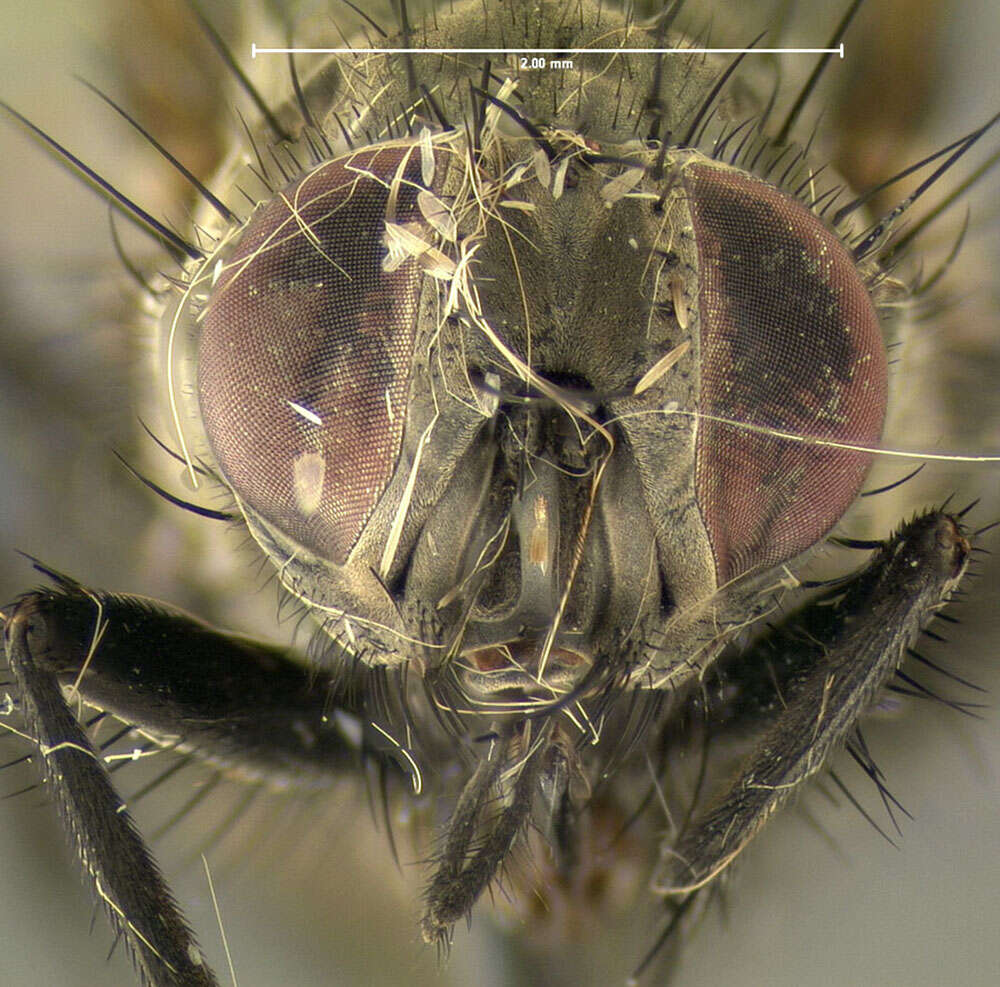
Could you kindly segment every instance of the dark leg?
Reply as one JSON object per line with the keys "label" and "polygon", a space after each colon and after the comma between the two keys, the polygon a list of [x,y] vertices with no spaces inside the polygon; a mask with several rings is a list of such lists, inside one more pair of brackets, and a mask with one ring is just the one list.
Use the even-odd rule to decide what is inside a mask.
{"label": "dark leg", "polygon": [[302,667],[274,648],[221,634],[196,621],[143,600],[88,591],[44,569],[58,581],[58,589],[26,594],[5,616],[5,649],[20,696],[26,730],[37,744],[49,790],[60,809],[75,850],[118,935],[126,942],[144,983],[158,987],[197,987],[217,984],[156,865],[109,778],[106,767],[68,705],[64,691],[75,683],[84,702],[118,717],[167,745],[196,755],[244,777],[271,779],[275,784],[318,787],[359,768],[364,755],[385,759],[393,776],[399,775],[394,762],[368,745],[373,729],[354,714],[361,708],[357,686]]}
{"label": "dark leg", "polygon": [[706,885],[739,854],[771,814],[801,789],[801,785],[821,769],[831,752],[845,742],[858,721],[894,673],[918,634],[947,600],[967,568],[970,547],[955,517],[932,511],[908,523],[878,549],[869,565],[854,577],[793,616],[760,646],[741,656],[731,684],[736,697],[721,713],[727,729],[770,713],[770,724],[758,738],[731,785],[692,823],[677,845],[668,849],[659,886],[666,893],[687,893]]}

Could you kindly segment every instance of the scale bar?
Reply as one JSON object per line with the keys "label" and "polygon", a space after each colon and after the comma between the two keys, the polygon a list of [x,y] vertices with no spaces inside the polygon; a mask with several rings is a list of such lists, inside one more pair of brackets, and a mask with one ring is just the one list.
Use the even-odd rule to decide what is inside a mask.
{"label": "scale bar", "polygon": [[346,55],[391,54],[506,54],[516,55],[555,54],[562,56],[598,54],[837,54],[842,59],[846,56],[843,41],[839,46],[831,48],[604,48],[571,49],[535,48],[360,48],[258,47],[255,42],[251,46],[251,58],[256,59],[258,55],[279,54],[323,54]]}

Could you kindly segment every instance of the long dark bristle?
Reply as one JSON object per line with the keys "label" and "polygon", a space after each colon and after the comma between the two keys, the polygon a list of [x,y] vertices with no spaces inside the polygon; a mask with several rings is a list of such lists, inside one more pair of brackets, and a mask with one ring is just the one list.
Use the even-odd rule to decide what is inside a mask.
{"label": "long dark bristle", "polygon": [[236,222],[236,217],[223,202],[210,191],[206,186],[144,127],[140,124],[126,111],[106,94],[85,79],[77,76],[78,81],[114,110],[154,148],[219,214],[227,222]]}
{"label": "long dark bristle", "polygon": [[831,770],[827,775],[851,804],[883,839],[893,847],[899,850],[899,845],[876,821],[849,789],[836,772]]}
{"label": "long dark bristle", "polygon": [[972,187],[995,167],[1000,160],[1000,150],[996,151],[966,179],[947,195],[942,201],[908,229],[906,233],[897,239],[892,246],[881,258],[884,263],[889,263],[897,253],[901,252],[922,232]]}
{"label": "long dark bristle", "polygon": [[388,38],[388,32],[383,28],[367,13],[359,6],[350,0],[338,0],[348,7],[376,31],[381,38]]}
{"label": "long dark bristle", "polygon": [[535,142],[538,146],[544,150],[551,161],[555,159],[556,155],[555,150],[536,125],[527,118],[508,102],[500,99],[482,88],[473,87],[477,95],[496,106],[519,125]]}
{"label": "long dark bristle", "polygon": [[[732,60],[721,74],[709,93],[696,112],[685,136],[678,144],[682,147],[690,146],[695,134],[699,131],[702,121],[715,103],[721,91],[744,58],[746,53],[742,51]],[[746,47],[753,48],[765,36],[766,32],[762,32]]]}
{"label": "long dark bristle", "polygon": [[290,140],[290,136],[279,123],[273,112],[239,65],[228,46],[205,14],[196,0],[187,0],[188,5],[205,35],[241,88],[254,104],[276,140],[281,141]]}
{"label": "long dark bristle", "polygon": [[[810,76],[800,91],[792,107],[789,111],[775,139],[776,143],[783,144],[787,141],[806,103],[813,92],[833,56],[833,52],[827,52],[821,55]],[[853,0],[840,21],[825,47],[832,49],[839,46],[849,26],[864,0]]]}
{"label": "long dark bristle", "polygon": [[68,165],[105,199],[113,204],[140,229],[178,255],[186,256],[192,260],[204,260],[203,252],[157,220],[43,130],[5,102],[0,101],[0,107],[8,113],[52,150],[60,161]]}
{"label": "long dark bristle", "polygon": [[[662,94],[663,63],[666,56],[662,51],[657,50],[650,88],[645,101],[645,111],[654,117],[647,138],[651,140],[664,140],[660,130],[664,115],[665,103]],[[684,0],[675,0],[657,16],[655,32],[655,48],[660,49],[665,47],[666,38],[670,28],[682,8]]]}
{"label": "long dark bristle", "polygon": [[907,653],[909,657],[917,661],[926,667],[934,671],[971,690],[986,694],[988,690],[964,678],[945,668],[938,663],[931,660],[919,652],[912,648],[908,648]]}
{"label": "long dark bristle", "polygon": [[861,207],[882,191],[966,143],[971,135],[967,134],[918,161],[906,167],[889,178],[866,190],[838,210],[833,216],[831,221],[834,226],[838,226],[847,216]]}
{"label": "long dark bristle", "polygon": [[973,146],[990,130],[1000,117],[999,113],[992,117],[981,127],[973,131],[959,142],[956,150],[926,179],[919,185],[917,189],[875,224],[874,228],[851,250],[856,261],[866,256],[881,239],[889,225],[909,209],[929,189]]}
{"label": "long dark bristle", "polygon": [[131,474],[148,488],[166,501],[191,513],[208,519],[224,521],[234,521],[239,519],[241,515],[224,512],[202,507],[177,497],[165,490],[153,481],[144,476],[133,467],[119,454],[115,451],[114,455]]}
{"label": "long dark bristle", "polygon": [[889,484],[870,490],[862,491],[859,496],[866,497],[875,496],[892,490],[897,488],[917,475],[924,469],[926,464],[920,464],[919,466],[901,478]]}

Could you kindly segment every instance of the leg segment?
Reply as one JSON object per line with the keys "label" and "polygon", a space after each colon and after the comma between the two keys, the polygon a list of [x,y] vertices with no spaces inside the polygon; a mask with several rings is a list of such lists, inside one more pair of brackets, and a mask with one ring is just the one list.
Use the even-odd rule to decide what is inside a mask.
{"label": "leg segment", "polygon": [[195,620],[142,599],[92,592],[43,569],[57,580],[58,588],[27,594],[6,614],[4,640],[7,656],[19,693],[26,729],[37,744],[49,791],[58,805],[77,854],[116,931],[126,943],[144,983],[157,987],[207,987],[216,983],[155,862],[109,778],[106,767],[67,702],[66,691],[76,689],[86,705],[107,711],[165,745],[205,758],[230,772],[284,786],[319,787],[358,769],[365,756],[381,757],[394,777],[400,774],[390,756],[376,751],[375,730],[354,714],[363,708],[359,685],[306,669],[276,648],[218,632]]}
{"label": "leg segment", "polygon": [[[970,547],[955,517],[934,510],[905,524],[877,550],[870,564],[852,579],[792,616],[764,645],[740,657],[741,668],[735,671],[737,694],[760,710],[764,694],[775,711],[731,785],[694,821],[676,847],[668,848],[658,886],[665,893],[689,893],[707,884],[739,854],[773,812],[790,799],[844,741],[897,668],[917,635],[946,601],[967,569]],[[741,718],[737,703],[728,712],[733,720]]]}

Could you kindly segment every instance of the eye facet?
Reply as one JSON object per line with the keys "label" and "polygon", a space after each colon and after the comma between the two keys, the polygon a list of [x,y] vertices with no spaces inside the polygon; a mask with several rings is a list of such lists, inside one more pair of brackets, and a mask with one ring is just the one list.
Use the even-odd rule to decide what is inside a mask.
{"label": "eye facet", "polygon": [[872,456],[822,442],[872,447],[880,438],[886,408],[887,364],[882,332],[871,297],[846,246],[801,202],[746,173],[705,163],[688,165],[683,171],[698,251],[702,360],[696,471],[697,496],[713,548],[720,585],[754,568],[778,564],[813,546],[840,519],[857,494]]}
{"label": "eye facet", "polygon": [[419,266],[409,263],[390,270],[383,263],[386,219],[402,225],[419,220],[420,158],[409,147],[369,148],[323,164],[273,197],[250,221],[216,279],[204,316],[198,348],[198,393],[206,434],[223,475],[240,499],[275,527],[324,559],[343,565],[393,472],[402,441],[421,280]]}

